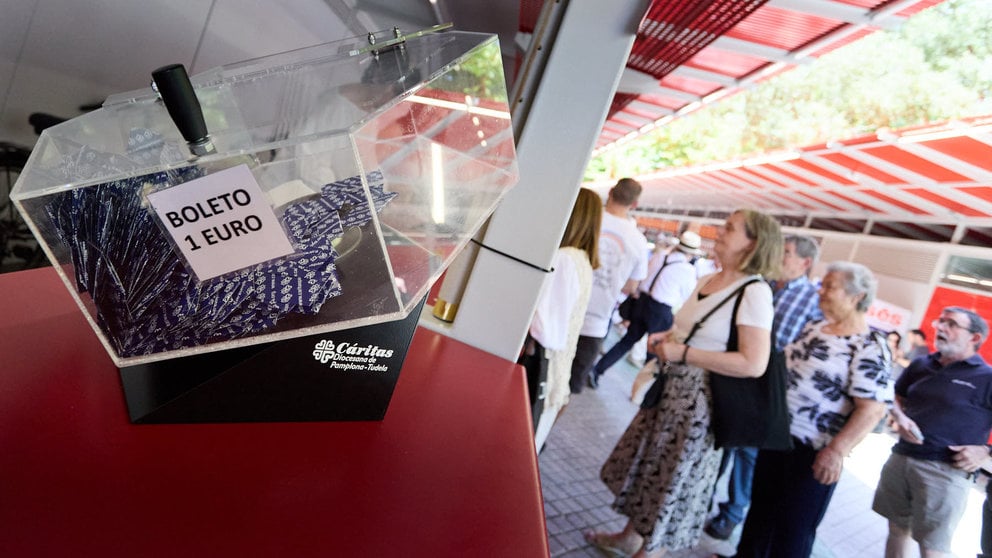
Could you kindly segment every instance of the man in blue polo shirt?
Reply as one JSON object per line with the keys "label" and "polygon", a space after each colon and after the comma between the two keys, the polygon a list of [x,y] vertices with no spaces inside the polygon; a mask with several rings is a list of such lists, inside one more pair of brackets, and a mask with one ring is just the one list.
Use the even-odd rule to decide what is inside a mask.
{"label": "man in blue polo shirt", "polygon": [[975,473],[990,458],[986,443],[992,430],[992,369],[976,351],[988,336],[988,326],[985,320],[972,311],[957,307],[947,307],[932,324],[935,330],[934,343],[937,352],[915,360],[905,370],[895,385],[896,400],[891,412],[900,437],[883,469],[873,502],[873,509],[889,520],[889,533],[886,545],[886,558],[896,558],[911,555],[913,539],[918,544],[922,558],[945,556],[949,552],[954,531],[965,509]]}

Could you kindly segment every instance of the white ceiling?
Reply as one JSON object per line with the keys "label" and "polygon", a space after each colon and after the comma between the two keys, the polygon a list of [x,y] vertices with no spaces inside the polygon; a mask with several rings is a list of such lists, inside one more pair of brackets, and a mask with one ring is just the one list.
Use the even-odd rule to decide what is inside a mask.
{"label": "white ceiling", "polygon": [[458,0],[452,8],[443,0],[439,3],[423,0],[223,0],[0,0],[0,113],[0,141],[30,148],[38,138],[27,120],[36,111],[66,118],[81,114],[80,106],[99,104],[110,94],[147,87],[153,69],[172,63],[184,63],[192,74],[202,72],[215,66],[355,36],[396,26],[408,32],[451,21],[461,30],[500,33],[505,55],[517,27],[517,1]]}

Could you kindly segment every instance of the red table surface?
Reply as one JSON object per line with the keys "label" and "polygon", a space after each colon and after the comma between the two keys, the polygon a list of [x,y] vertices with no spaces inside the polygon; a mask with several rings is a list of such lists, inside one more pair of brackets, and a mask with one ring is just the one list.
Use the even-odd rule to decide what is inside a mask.
{"label": "red table surface", "polygon": [[144,557],[219,556],[335,556],[528,557],[549,555],[536,457],[534,452],[523,370],[514,364],[419,327],[385,419],[381,422],[261,423],[181,425],[134,425],[129,422],[118,373],[57,275],[51,268],[0,275],[0,542],[0,556],[139,556]]}

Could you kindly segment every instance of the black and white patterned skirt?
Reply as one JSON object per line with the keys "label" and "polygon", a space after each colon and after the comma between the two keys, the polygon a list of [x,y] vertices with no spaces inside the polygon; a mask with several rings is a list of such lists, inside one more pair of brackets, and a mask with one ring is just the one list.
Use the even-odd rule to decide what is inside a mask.
{"label": "black and white patterned skirt", "polygon": [[622,436],[601,470],[601,478],[615,495],[614,509],[629,518],[637,532],[646,538],[648,551],[663,548],[674,550],[695,547],[699,542],[718,474],[721,450],[715,449],[710,424],[710,397],[707,371],[695,366],[665,363],[667,378],[660,403],[656,408],[640,410]]}

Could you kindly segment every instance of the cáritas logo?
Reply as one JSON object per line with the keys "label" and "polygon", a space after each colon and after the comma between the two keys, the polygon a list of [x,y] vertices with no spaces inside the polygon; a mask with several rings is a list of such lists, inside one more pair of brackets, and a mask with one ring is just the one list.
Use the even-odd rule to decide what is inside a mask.
{"label": "c\u00e1ritas logo", "polygon": [[312,353],[315,359],[323,364],[328,364],[332,368],[337,368],[347,370],[387,371],[388,367],[383,364],[376,363],[379,358],[391,358],[395,352],[391,349],[385,349],[375,345],[359,345],[347,342],[335,343],[327,339],[319,341],[315,346]]}

